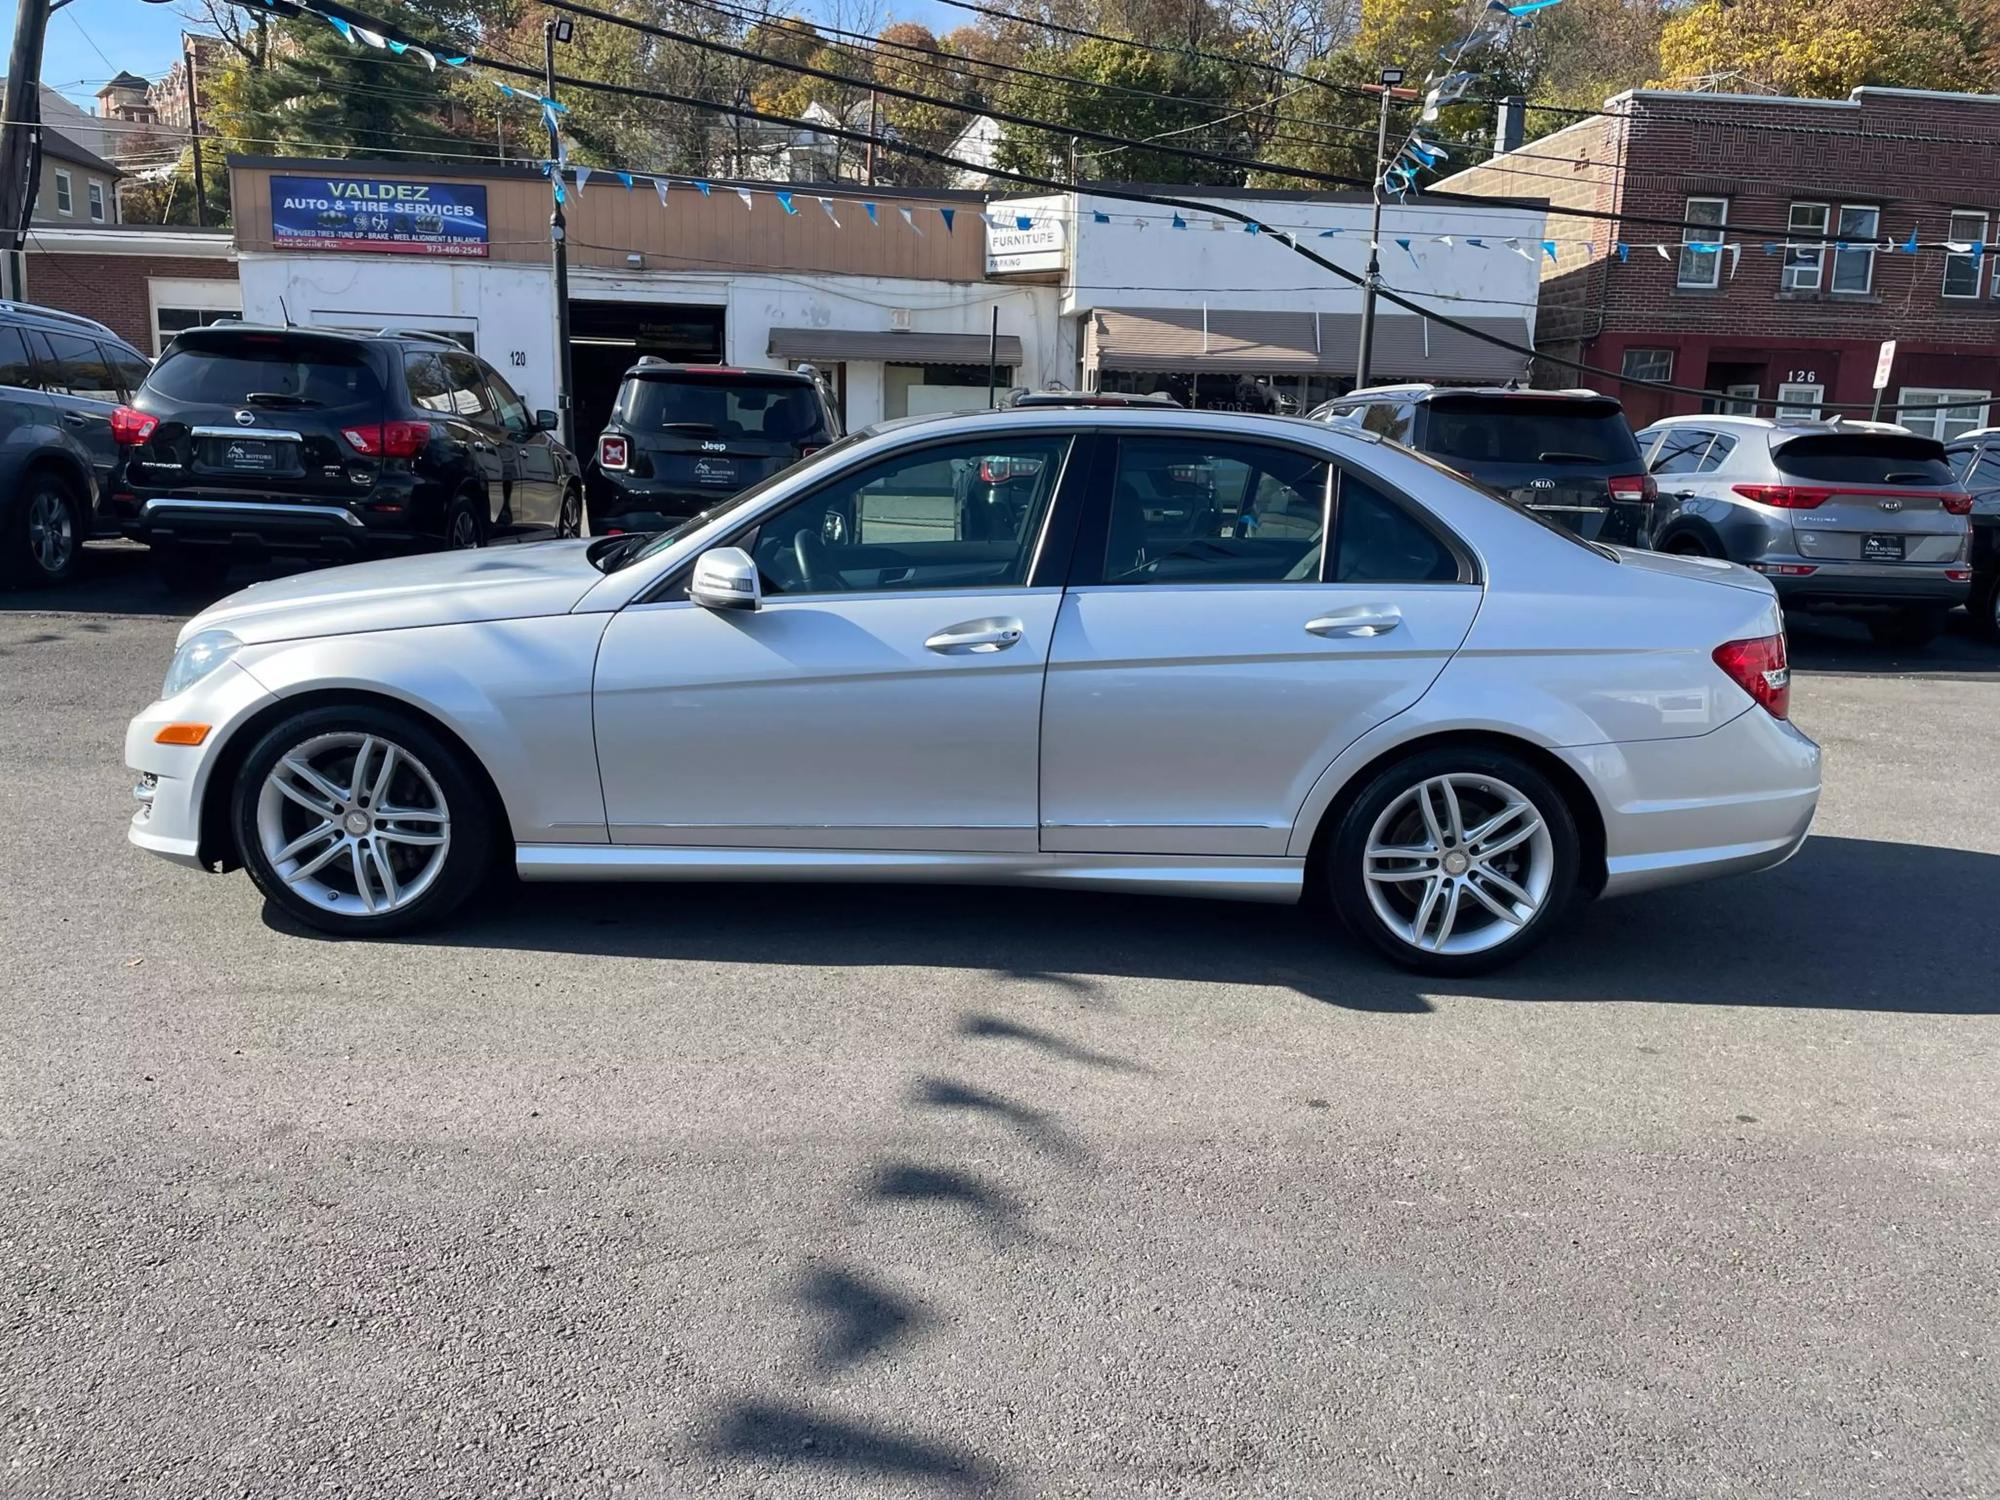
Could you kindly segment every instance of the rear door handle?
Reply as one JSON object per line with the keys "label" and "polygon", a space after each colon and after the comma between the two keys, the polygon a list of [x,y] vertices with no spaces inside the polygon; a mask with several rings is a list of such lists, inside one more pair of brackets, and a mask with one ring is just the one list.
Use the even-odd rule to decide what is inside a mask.
{"label": "rear door handle", "polygon": [[1363,605],[1333,612],[1309,621],[1304,628],[1310,633],[1327,637],[1372,637],[1384,634],[1398,627],[1402,621],[1401,611],[1393,605]]}
{"label": "rear door handle", "polygon": [[1023,623],[1017,618],[988,618],[958,623],[932,635],[924,643],[928,650],[944,655],[989,654],[1010,648],[1020,641],[1024,633]]}
{"label": "rear door handle", "polygon": [[62,415],[62,420],[67,426],[80,427],[87,425],[90,419],[87,414],[74,411],[65,411]]}

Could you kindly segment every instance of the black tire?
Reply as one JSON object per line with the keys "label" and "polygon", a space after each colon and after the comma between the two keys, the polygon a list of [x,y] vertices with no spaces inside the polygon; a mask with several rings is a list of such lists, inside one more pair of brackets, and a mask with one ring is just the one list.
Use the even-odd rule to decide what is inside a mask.
{"label": "black tire", "polygon": [[231,565],[229,554],[220,549],[165,544],[152,547],[153,561],[156,574],[169,593],[214,596],[221,593]]}
{"label": "black tire", "polygon": [[1660,550],[1669,554],[1713,558],[1721,556],[1694,533],[1681,533],[1668,541]]}
{"label": "black tire", "polygon": [[[264,897],[296,920],[338,937],[390,937],[443,921],[479,888],[493,868],[495,810],[481,779],[464,754],[412,716],[387,707],[357,704],[308,710],[278,723],[251,749],[230,792],[230,821],[243,865]],[[371,914],[364,910],[350,851],[333,857],[324,880],[301,879],[297,885],[280,874],[264,843],[265,782],[282,758],[296,757],[315,741],[360,736],[394,746],[403,759],[389,795],[402,802],[411,776],[427,772],[449,821],[441,829],[449,836],[440,862],[422,890],[405,905]],[[431,858],[411,849],[387,849],[370,835],[375,849],[405,863],[398,875],[414,885],[421,876],[414,866]],[[278,797],[272,803],[285,816],[309,823],[315,814],[289,808]],[[296,873],[326,845],[312,845],[290,863]],[[366,800],[334,804],[345,814],[366,807]],[[383,888],[379,881],[370,887],[372,901]],[[332,842],[353,844],[335,832]],[[420,791],[415,805],[429,801]]]}
{"label": "black tire", "polygon": [[2000,567],[1976,579],[1967,606],[1976,632],[1987,642],[2000,643]]}
{"label": "black tire", "polygon": [[1885,648],[1911,650],[1920,649],[1928,645],[1945,629],[1946,611],[1931,607],[1917,607],[1900,610],[1890,615],[1869,617],[1867,627],[1874,641]]}
{"label": "black tire", "polygon": [[63,584],[74,577],[80,565],[83,544],[89,533],[87,517],[71,486],[55,473],[45,468],[27,474],[0,524],[0,587],[37,588]]}
{"label": "black tire", "polygon": [[583,497],[580,489],[573,485],[565,491],[559,511],[555,535],[561,539],[573,539],[581,537],[583,524]]}
{"label": "black tire", "polygon": [[486,519],[482,513],[482,508],[471,496],[461,495],[453,500],[446,510],[443,520],[443,545],[449,550],[483,547],[487,539]]}
{"label": "black tire", "polygon": [[[1348,805],[1323,848],[1319,879],[1345,924],[1400,966],[1432,975],[1469,976],[1494,970],[1523,956],[1557,928],[1577,902],[1581,839],[1567,801],[1545,775],[1521,757],[1503,750],[1468,744],[1425,750],[1390,765],[1377,774]],[[1509,877],[1545,860],[1546,887],[1532,914],[1505,936],[1510,927],[1474,897],[1447,896],[1452,903],[1463,897],[1477,925],[1456,931],[1460,943],[1492,932],[1497,939],[1474,951],[1446,952],[1416,946],[1407,933],[1393,929],[1371,899],[1365,854],[1372,829],[1416,787],[1446,775],[1466,781],[1467,822],[1476,825],[1482,812],[1510,798],[1481,799],[1483,791],[1503,785],[1518,793],[1540,819],[1546,845],[1539,834],[1515,851],[1502,851],[1494,868]],[[1389,906],[1406,900],[1414,907],[1430,882],[1415,880],[1391,884],[1376,882]],[[1441,928],[1441,912],[1420,927],[1427,935]],[[1458,883],[1462,886],[1481,877],[1473,868]],[[1496,831],[1494,842],[1503,841],[1513,823]],[[1415,812],[1397,810],[1392,818],[1415,817]],[[1499,887],[1480,884],[1479,889],[1497,893]]]}

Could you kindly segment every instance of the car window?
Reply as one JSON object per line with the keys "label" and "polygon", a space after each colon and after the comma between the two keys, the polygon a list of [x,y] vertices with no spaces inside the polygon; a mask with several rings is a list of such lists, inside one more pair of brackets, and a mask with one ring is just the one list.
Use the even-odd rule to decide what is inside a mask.
{"label": "car window", "polygon": [[0,325],[0,386],[31,390],[39,388],[39,381],[20,328]]}
{"label": "car window", "polygon": [[1436,535],[1370,482],[1347,470],[1341,471],[1336,508],[1335,557],[1329,580],[1342,583],[1412,583],[1457,581],[1461,573],[1456,556]]}
{"label": "car window", "polygon": [[1637,461],[1636,442],[1617,402],[1573,397],[1441,395],[1430,402],[1424,444],[1425,451],[1446,459],[1472,462],[1625,465]]}
{"label": "car window", "polygon": [[1779,445],[1772,455],[1778,470],[1788,477],[1815,481],[1871,485],[1949,485],[1955,481],[1936,439],[1890,433],[1833,433],[1801,435]]}
{"label": "car window", "polygon": [[959,442],[900,454],[833,481],[759,523],[749,544],[767,594],[814,595],[857,591],[1016,587],[1025,586],[1044,517],[1057,485],[1072,441],[1068,436],[1025,434]]}
{"label": "car window", "polygon": [[754,376],[680,373],[629,378],[621,389],[615,415],[632,432],[675,431],[724,438],[819,442],[830,436],[817,390],[807,381],[788,378],[761,379]]}
{"label": "car window", "polygon": [[1697,472],[1706,473],[1716,470],[1731,454],[1737,444],[1737,438],[1728,434],[1718,433],[1698,463]]}
{"label": "car window", "polygon": [[1407,443],[1411,436],[1414,424],[1414,406],[1409,403],[1375,402],[1363,408],[1360,423],[1363,429],[1400,443]]}
{"label": "car window", "polygon": [[127,399],[142,386],[151,368],[150,362],[130,349],[117,345],[103,345],[113,376]]}
{"label": "car window", "polygon": [[413,404],[428,410],[448,414],[454,411],[452,386],[441,356],[435,353],[426,352],[405,354],[405,378]]}
{"label": "car window", "polygon": [[41,335],[51,353],[47,387],[78,397],[114,403],[122,398],[114,377],[106,364],[101,346],[94,340],[70,334],[48,332]]}
{"label": "car window", "polygon": [[494,405],[504,426],[515,432],[527,432],[533,425],[524,402],[491,366],[483,366]]}
{"label": "car window", "polygon": [[498,420],[478,362],[468,356],[446,353],[442,358],[448,381],[451,410],[457,414],[487,425],[494,425]]}
{"label": "car window", "polygon": [[1689,427],[1665,428],[1664,439],[1651,464],[1651,472],[1655,474],[1694,473],[1698,468],[1714,435],[1710,431]]}
{"label": "car window", "polygon": [[2000,449],[1990,448],[1982,452],[1966,480],[1969,488],[1980,491],[2000,489]]}
{"label": "car window", "polygon": [[1119,439],[1101,579],[1111,585],[1317,581],[1329,472],[1326,461],[1288,448],[1178,436]]}
{"label": "car window", "polygon": [[1947,460],[1955,479],[1962,483],[1967,480],[1972,467],[1978,456],[1978,450],[1968,448],[1955,450],[1949,453]]}
{"label": "car window", "polygon": [[311,408],[349,408],[380,403],[382,391],[376,374],[359,347],[313,335],[223,331],[213,327],[191,330],[178,337],[156,364],[145,382],[146,392],[188,405],[239,405],[252,393],[286,398],[285,404]]}

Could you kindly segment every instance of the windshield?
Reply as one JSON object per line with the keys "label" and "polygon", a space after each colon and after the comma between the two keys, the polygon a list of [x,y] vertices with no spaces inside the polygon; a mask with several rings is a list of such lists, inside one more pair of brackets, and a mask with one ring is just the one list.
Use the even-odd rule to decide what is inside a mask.
{"label": "windshield", "polygon": [[1514,397],[1454,400],[1447,397],[1432,400],[1425,449],[1444,458],[1487,463],[1627,465],[1636,473],[1640,463],[1636,441],[1616,402]]}
{"label": "windshield", "polygon": [[290,406],[346,407],[381,402],[382,385],[360,351],[312,339],[291,339],[273,334],[267,338],[239,338],[217,348],[179,342],[169,349],[144,383],[148,393],[189,405],[255,404],[259,398]]}
{"label": "windshield", "polygon": [[606,573],[616,572],[642,559],[656,556],[693,531],[737,510],[760,497],[782,481],[790,481],[808,467],[817,466],[851,448],[870,434],[866,431],[846,436],[802,460],[787,467],[714,506],[663,532],[610,538],[611,545],[591,552],[591,561]]}
{"label": "windshield", "polygon": [[1802,435],[1778,446],[1773,456],[1779,470],[1790,477],[1825,482],[1871,485],[1921,485],[1952,486],[1955,481],[1940,443],[1933,439],[1896,434]]}
{"label": "windshield", "polygon": [[618,419],[633,432],[677,430],[783,441],[811,440],[822,435],[823,421],[814,388],[800,380],[676,373],[672,375],[629,377],[621,391],[617,411]]}

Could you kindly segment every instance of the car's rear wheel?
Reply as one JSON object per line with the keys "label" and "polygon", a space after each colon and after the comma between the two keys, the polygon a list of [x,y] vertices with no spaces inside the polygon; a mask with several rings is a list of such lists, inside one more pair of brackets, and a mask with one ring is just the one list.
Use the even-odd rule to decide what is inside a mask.
{"label": "car's rear wheel", "polygon": [[17,587],[39,587],[62,583],[76,574],[86,531],[80,506],[67,485],[56,475],[45,470],[30,474],[22,484],[0,539],[0,582]]}
{"label": "car's rear wheel", "polygon": [[1676,555],[1702,557],[1715,557],[1719,555],[1698,536],[1691,533],[1684,533],[1669,540],[1661,550]]}
{"label": "car's rear wheel", "polygon": [[1975,628],[1982,638],[1990,642],[2000,642],[2000,568],[1984,574],[1975,584],[1967,606]]}
{"label": "car's rear wheel", "polygon": [[1577,892],[1580,843],[1575,821],[1563,797],[1541,772],[1516,755],[1478,745],[1427,750],[1382,770],[1347,808],[1327,850],[1326,876],[1336,908],[1350,927],[1404,967],[1441,975],[1470,975],[1513,961],[1545,938],[1571,908]]}
{"label": "car's rear wheel", "polygon": [[447,548],[454,550],[482,547],[485,540],[483,520],[472,499],[466,496],[460,496],[452,502],[446,513],[444,524],[444,537]]}
{"label": "car's rear wheel", "polygon": [[565,491],[557,522],[557,536],[566,539],[578,538],[582,535],[583,505],[581,490],[573,486]]}
{"label": "car's rear wheel", "polygon": [[1900,649],[1918,649],[1927,645],[1944,630],[1946,622],[1946,611],[1937,608],[1921,607],[1900,610],[1888,615],[1872,617],[1867,621],[1870,634],[1876,643],[1885,647]]}
{"label": "car's rear wheel", "polygon": [[277,725],[251,749],[233,791],[232,820],[244,865],[263,894],[292,917],[339,936],[391,936],[442,919],[469,897],[488,873],[492,845],[490,808],[465,756],[407,714],[358,704],[311,710]]}

